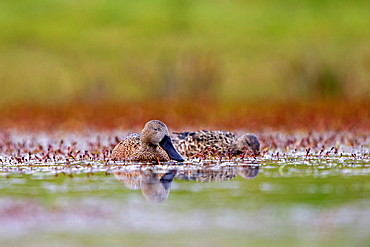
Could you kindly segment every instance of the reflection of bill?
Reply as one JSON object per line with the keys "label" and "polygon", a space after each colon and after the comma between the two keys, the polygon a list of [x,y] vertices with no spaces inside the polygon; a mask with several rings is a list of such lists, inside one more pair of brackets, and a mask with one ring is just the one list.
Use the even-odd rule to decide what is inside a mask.
{"label": "reflection of bill", "polygon": [[181,180],[196,181],[200,182],[223,181],[230,180],[234,178],[238,175],[244,178],[250,179],[256,177],[259,172],[259,166],[253,165],[236,165],[238,166],[233,166],[221,167],[220,169],[216,170],[209,168],[187,170],[183,170],[182,172],[177,175],[177,179]]}
{"label": "reflection of bill", "polygon": [[168,197],[173,180],[176,175],[177,171],[175,170],[170,170],[166,172],[155,173],[151,170],[131,170],[125,169],[118,171],[114,172],[115,177],[119,180],[128,188],[132,190],[137,190],[141,189],[142,193],[147,201],[155,203],[160,203],[166,200]]}

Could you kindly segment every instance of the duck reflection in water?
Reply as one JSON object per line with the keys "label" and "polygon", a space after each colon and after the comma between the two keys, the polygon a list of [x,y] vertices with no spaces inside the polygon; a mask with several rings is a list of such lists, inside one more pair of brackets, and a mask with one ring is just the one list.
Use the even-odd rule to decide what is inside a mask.
{"label": "duck reflection in water", "polygon": [[249,179],[255,178],[259,173],[259,168],[261,167],[257,166],[244,165],[240,165],[236,167],[237,173],[239,175],[244,178]]}
{"label": "duck reflection in water", "polygon": [[148,202],[156,203],[160,203],[164,201],[168,198],[173,179],[176,176],[177,170],[172,170],[164,171],[160,173],[156,173],[151,170],[133,170],[126,169],[114,172],[115,177],[119,180],[128,188],[132,190],[141,190],[143,195]]}
{"label": "duck reflection in water", "polygon": [[197,169],[188,170],[184,170],[177,175],[176,179],[183,180],[203,182],[208,182],[215,181],[219,182],[234,179],[238,175],[244,178],[250,179],[256,177],[259,172],[259,165],[236,165],[238,166],[233,166],[221,167],[220,170],[214,170],[209,168]]}

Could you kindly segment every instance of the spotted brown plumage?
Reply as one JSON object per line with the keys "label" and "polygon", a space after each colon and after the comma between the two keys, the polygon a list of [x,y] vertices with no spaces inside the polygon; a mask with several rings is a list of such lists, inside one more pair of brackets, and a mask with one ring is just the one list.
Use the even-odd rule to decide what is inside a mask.
{"label": "spotted brown plumage", "polygon": [[174,133],[175,136],[173,140],[175,146],[179,152],[183,155],[190,157],[194,156],[203,152],[209,154],[217,156],[222,155],[239,155],[245,153],[247,150],[255,155],[259,154],[260,147],[260,143],[257,137],[253,134],[249,133],[245,134],[238,138],[236,135],[230,132],[221,130],[216,131],[202,130],[201,131],[191,132]]}
{"label": "spotted brown plumage", "polygon": [[118,160],[143,162],[164,161],[168,161],[172,159],[178,161],[184,161],[183,157],[177,152],[173,145],[166,125],[160,121],[156,120],[153,120],[146,123],[143,130],[142,130],[141,134],[137,133],[132,134],[127,137],[122,141],[116,145],[112,151],[111,159]]}

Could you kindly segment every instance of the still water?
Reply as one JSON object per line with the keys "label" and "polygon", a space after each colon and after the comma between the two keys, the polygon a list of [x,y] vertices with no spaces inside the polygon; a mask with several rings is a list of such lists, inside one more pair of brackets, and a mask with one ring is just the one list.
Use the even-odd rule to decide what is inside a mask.
{"label": "still water", "polygon": [[326,154],[330,147],[320,154],[320,150],[314,150],[308,155],[306,149],[289,151],[285,147],[266,151],[262,157],[249,157],[245,159],[192,159],[181,165],[173,163],[151,166],[140,164],[124,164],[111,162],[102,154],[116,142],[108,135],[99,138],[72,136],[61,141],[60,136],[47,136],[27,137],[11,134],[2,137],[4,144],[1,148],[0,189],[0,234],[1,246],[119,246],[139,245],[154,246],[188,246],[192,245],[217,246],[370,246],[370,167],[369,148],[365,145],[355,147],[337,146],[341,152]]}

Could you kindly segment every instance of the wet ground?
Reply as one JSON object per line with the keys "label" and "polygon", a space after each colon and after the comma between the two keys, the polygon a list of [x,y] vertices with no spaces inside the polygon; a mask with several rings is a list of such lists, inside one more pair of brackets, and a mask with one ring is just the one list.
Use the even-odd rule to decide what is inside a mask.
{"label": "wet ground", "polygon": [[109,152],[119,139],[123,138],[128,132],[61,132],[30,134],[12,131],[0,132],[0,238],[3,246],[119,246],[136,245],[187,246],[191,245],[214,246],[267,246],[370,246],[370,138],[366,133],[346,132],[296,132],[288,133],[272,132],[256,133],[262,142],[262,151],[259,157],[247,156],[240,158],[210,156],[202,154],[182,164],[172,162],[155,165],[113,162],[109,158]]}

